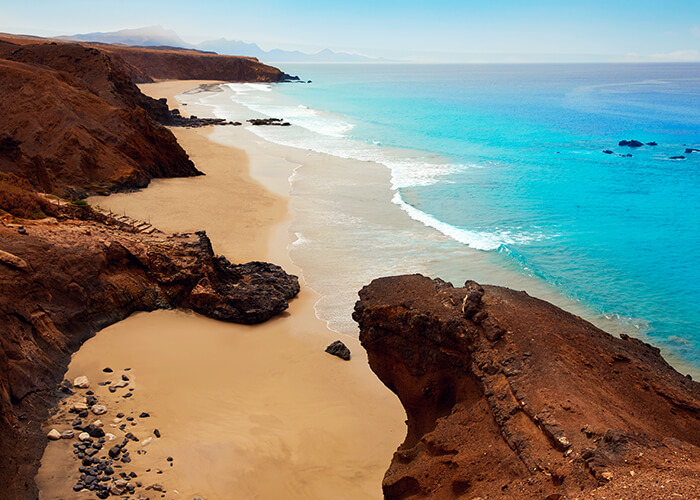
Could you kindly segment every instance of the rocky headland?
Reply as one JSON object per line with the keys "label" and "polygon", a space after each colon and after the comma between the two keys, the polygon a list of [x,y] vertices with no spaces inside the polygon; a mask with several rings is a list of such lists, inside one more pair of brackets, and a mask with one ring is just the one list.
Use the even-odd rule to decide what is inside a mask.
{"label": "rocky headland", "polygon": [[106,326],[125,318],[134,312],[177,307],[186,308],[216,319],[250,324],[261,322],[286,309],[288,301],[299,292],[298,280],[275,265],[261,262],[233,265],[226,258],[215,255],[206,234],[165,234],[149,226],[101,212],[85,205],[51,203],[49,209],[56,217],[15,224],[8,215],[0,226],[0,321],[3,326],[0,343],[0,474],[6,498],[32,498],[36,495],[33,480],[46,439],[39,427],[59,395],[58,386],[72,354],[87,339]]}
{"label": "rocky headland", "polygon": [[[163,101],[144,96],[134,82],[164,77],[240,81],[282,81],[286,74],[247,58],[228,58],[188,51],[135,50],[136,56],[130,57],[131,49],[43,40],[35,37],[0,36],[0,227],[0,482],[3,486],[3,498],[36,498],[34,479],[47,439],[40,427],[60,395],[59,386],[73,352],[95,332],[136,312],[167,308],[186,308],[215,319],[249,324],[261,322],[286,309],[289,300],[299,292],[298,280],[273,264],[258,262],[236,265],[214,254],[206,233],[165,234],[147,224],[100,211],[79,200],[85,196],[143,188],[154,178],[202,175],[164,124],[199,126],[213,124],[205,120],[178,118]],[[158,68],[171,67],[174,72],[162,76]]]}
{"label": "rocky headland", "polygon": [[535,498],[553,500],[564,498],[698,498],[700,487],[700,385],[669,367],[655,347],[630,337],[615,338],[578,317],[520,291],[468,282],[463,288],[418,275],[377,279],[362,290],[353,316],[360,326],[360,339],[368,354],[370,366],[387,387],[398,395],[408,415],[406,439],[395,454],[382,484],[385,498]]}

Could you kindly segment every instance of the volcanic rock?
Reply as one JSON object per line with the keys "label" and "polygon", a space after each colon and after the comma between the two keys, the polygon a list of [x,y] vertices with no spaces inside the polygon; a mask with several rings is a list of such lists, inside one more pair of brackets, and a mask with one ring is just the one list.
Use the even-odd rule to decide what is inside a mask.
{"label": "volcanic rock", "polygon": [[350,360],[351,356],[351,352],[345,345],[342,341],[338,340],[330,344],[325,350],[325,352],[338,357],[344,360]]}
{"label": "volcanic rock", "polygon": [[360,339],[373,371],[399,397],[408,417],[406,439],[394,456],[382,485],[385,498],[596,498],[695,498],[700,488],[700,385],[679,374],[663,360],[657,349],[630,337],[616,338],[553,305],[510,289],[467,282],[464,288],[454,288],[451,284],[417,275],[377,279],[362,290],[353,317],[360,325]]}
{"label": "volcanic rock", "polygon": [[635,148],[640,147],[644,145],[643,143],[637,140],[622,140],[618,143],[620,147],[621,146],[625,146]]}

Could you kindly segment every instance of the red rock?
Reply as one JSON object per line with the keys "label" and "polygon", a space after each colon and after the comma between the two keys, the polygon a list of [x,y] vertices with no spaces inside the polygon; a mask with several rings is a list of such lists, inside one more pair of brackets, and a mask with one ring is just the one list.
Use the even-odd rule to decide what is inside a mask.
{"label": "red rock", "polygon": [[577,317],[523,292],[468,282],[465,289],[417,275],[378,279],[362,290],[353,316],[361,327],[360,338],[374,372],[400,399],[408,415],[406,439],[395,454],[383,482],[384,497],[469,498],[570,498],[643,498],[698,497],[700,477],[700,384],[690,381],[667,364],[655,348],[630,337],[616,338]]}

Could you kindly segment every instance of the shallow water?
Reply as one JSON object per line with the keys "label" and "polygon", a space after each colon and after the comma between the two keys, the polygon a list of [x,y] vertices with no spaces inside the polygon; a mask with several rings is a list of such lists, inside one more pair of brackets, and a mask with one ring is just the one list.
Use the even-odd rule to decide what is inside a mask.
{"label": "shallow water", "polygon": [[[421,271],[460,283],[467,278],[523,288],[560,304],[578,304],[584,314],[610,330],[636,333],[692,364],[700,365],[700,339],[693,325],[700,321],[700,270],[693,250],[700,244],[697,223],[700,218],[700,153],[684,154],[685,147],[700,148],[700,65],[695,64],[633,65],[297,65],[283,69],[314,81],[309,85],[231,85],[227,97],[261,115],[285,118],[295,127],[249,127],[259,137],[308,152],[321,152],[361,162],[325,168],[307,167],[300,156],[291,197],[299,215],[293,224],[301,238],[290,252],[302,269],[318,268],[315,278],[309,270],[309,283],[324,296],[318,311],[336,330],[352,330],[352,322],[331,316],[348,316],[341,304],[354,301],[353,292],[342,298],[333,289],[333,269],[339,261],[357,260],[379,271],[398,272]],[[616,145],[623,138],[659,143],[634,149]],[[216,114],[229,116],[219,99]],[[686,160],[669,160],[674,155],[686,155]],[[323,272],[324,251],[330,261]],[[420,229],[405,220],[419,221]]]}

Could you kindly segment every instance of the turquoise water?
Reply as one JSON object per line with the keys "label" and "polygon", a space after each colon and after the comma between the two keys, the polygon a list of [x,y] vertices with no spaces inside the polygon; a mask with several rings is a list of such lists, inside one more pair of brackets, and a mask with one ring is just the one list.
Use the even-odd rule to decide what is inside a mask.
{"label": "turquoise water", "polygon": [[[502,266],[540,279],[601,314],[622,319],[646,333],[652,342],[673,352],[696,366],[700,366],[700,271],[697,255],[700,247],[700,152],[684,153],[686,148],[700,148],[700,64],[605,64],[549,65],[291,65],[281,68],[314,83],[274,86],[275,100],[259,98],[252,108],[270,115],[280,115],[309,131],[308,143],[296,136],[294,145],[345,156],[380,161],[392,169],[392,185],[400,197],[393,199],[412,217],[473,249],[491,253]],[[617,146],[624,138],[659,144],[635,148]],[[405,157],[399,159],[394,148],[405,148]],[[381,152],[391,146],[392,154]],[[682,154],[686,159],[669,159]]]}

